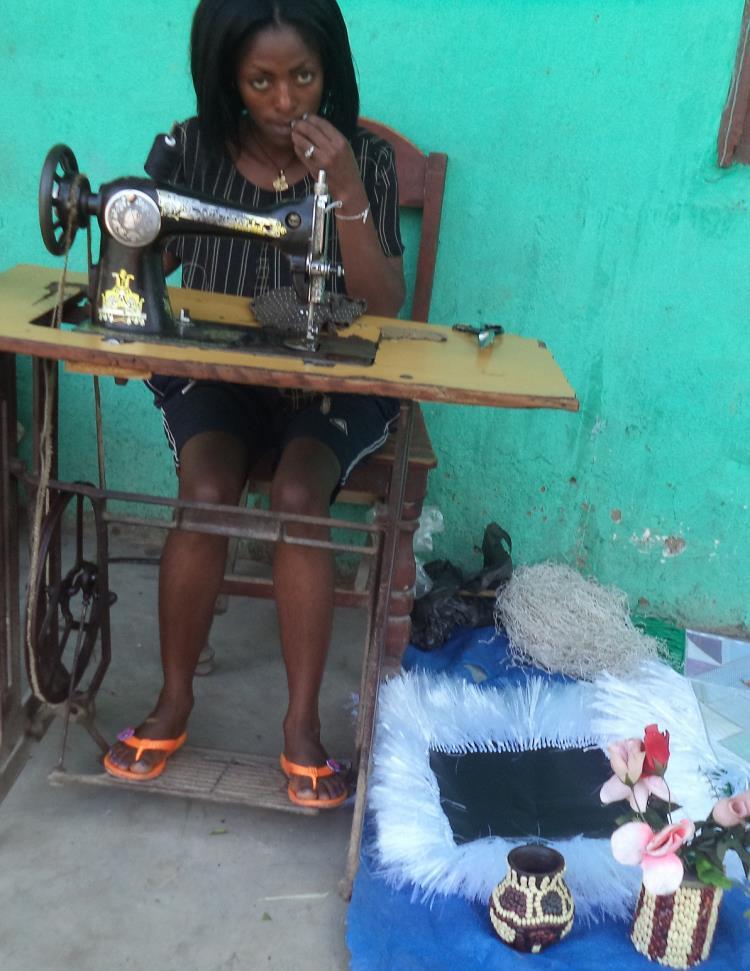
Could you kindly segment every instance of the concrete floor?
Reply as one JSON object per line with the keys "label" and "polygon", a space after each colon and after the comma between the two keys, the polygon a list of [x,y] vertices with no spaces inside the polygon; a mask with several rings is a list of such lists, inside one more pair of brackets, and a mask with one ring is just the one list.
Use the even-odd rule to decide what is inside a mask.
{"label": "concrete floor", "polygon": [[[0,966],[3,971],[118,971],[178,971],[219,971],[313,967],[334,971],[348,967],[345,928],[347,906],[336,890],[344,869],[352,806],[314,816],[299,816],[144,793],[130,786],[102,788],[81,785],[51,786],[46,777],[58,761],[62,732],[59,718],[32,748],[28,762],[0,809]],[[217,617],[210,637],[218,658],[213,674],[196,680],[196,704],[189,728],[191,745],[278,756],[286,690],[272,603],[232,600],[226,614]],[[98,723],[104,736],[111,739],[124,725],[135,724],[148,712],[159,684],[155,566],[114,565],[110,585],[119,597],[113,609],[113,661],[98,697]],[[334,756],[349,757],[353,742],[352,706],[358,686],[365,617],[359,611],[339,611],[322,701],[324,740]],[[82,726],[71,726],[66,767],[78,771],[98,771],[98,750]],[[120,533],[110,554],[154,553],[154,547]]]}

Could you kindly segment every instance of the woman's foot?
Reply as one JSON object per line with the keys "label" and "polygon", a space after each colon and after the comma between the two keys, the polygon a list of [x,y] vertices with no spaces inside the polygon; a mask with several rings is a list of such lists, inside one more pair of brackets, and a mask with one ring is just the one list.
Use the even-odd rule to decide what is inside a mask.
{"label": "woman's foot", "polygon": [[[289,780],[289,794],[293,802],[315,805],[320,802],[320,808],[331,808],[342,803],[348,797],[350,789],[348,768],[340,765],[329,757],[321,743],[318,731],[294,731],[285,725],[285,744],[282,759],[282,767]],[[310,769],[310,775],[304,774],[303,769]]]}
{"label": "woman's foot", "polygon": [[179,745],[172,749],[145,749],[139,754],[136,743],[140,739],[169,742],[180,739],[184,732],[192,706],[192,700],[189,704],[167,705],[159,702],[153,713],[146,718],[134,731],[126,730],[128,737],[123,732],[107,754],[105,768],[111,767],[131,775],[145,775],[151,773],[155,766],[166,761],[168,757]]}

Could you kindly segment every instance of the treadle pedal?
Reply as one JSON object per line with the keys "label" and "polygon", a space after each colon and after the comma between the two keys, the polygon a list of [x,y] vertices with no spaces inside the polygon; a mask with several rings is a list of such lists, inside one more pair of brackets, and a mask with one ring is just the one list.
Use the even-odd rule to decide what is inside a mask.
{"label": "treadle pedal", "polygon": [[112,786],[151,793],[189,798],[224,804],[235,804],[307,815],[318,815],[319,810],[296,806],[287,797],[287,782],[280,770],[277,758],[186,746],[170,758],[163,775],[149,782],[130,782],[113,777],[103,771],[95,773],[79,773],[55,770],[48,777],[51,784],[60,785],[76,783],[103,786]]}

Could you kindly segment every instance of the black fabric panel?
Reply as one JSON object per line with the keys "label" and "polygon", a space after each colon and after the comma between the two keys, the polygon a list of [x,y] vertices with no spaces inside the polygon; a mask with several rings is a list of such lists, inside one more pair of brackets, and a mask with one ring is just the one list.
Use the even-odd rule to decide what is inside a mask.
{"label": "black fabric panel", "polygon": [[609,837],[615,828],[615,820],[623,811],[624,803],[601,806],[598,791],[611,774],[610,762],[600,749],[546,749],[517,752],[491,752],[456,754],[430,751],[430,764],[438,783],[442,807],[447,817],[457,844],[492,836],[507,838],[532,837],[555,839],[582,835],[594,838]]}

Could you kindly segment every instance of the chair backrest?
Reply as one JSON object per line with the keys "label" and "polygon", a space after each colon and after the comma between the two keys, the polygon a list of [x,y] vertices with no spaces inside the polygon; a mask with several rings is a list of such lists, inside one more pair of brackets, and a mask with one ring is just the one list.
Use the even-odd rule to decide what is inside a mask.
{"label": "chair backrest", "polygon": [[422,210],[422,222],[412,306],[409,316],[411,320],[427,322],[429,314],[437,252],[448,156],[442,153],[425,154],[414,144],[392,128],[372,119],[361,117],[359,121],[360,125],[388,142],[394,150],[399,188],[400,203],[402,207]]}

